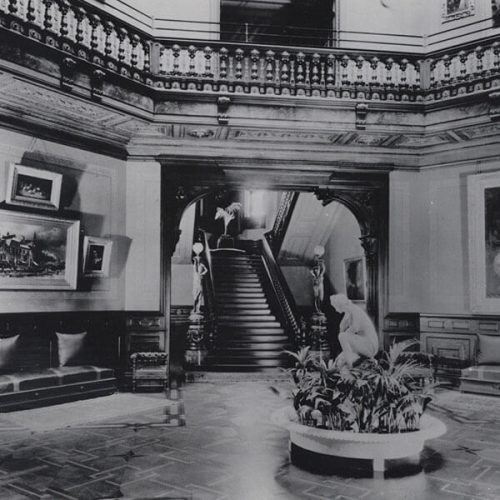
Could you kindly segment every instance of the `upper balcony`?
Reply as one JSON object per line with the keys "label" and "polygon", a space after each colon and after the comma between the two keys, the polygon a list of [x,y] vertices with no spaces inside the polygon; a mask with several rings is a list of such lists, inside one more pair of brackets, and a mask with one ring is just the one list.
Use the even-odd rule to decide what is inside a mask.
{"label": "upper balcony", "polygon": [[208,93],[296,96],[329,99],[351,99],[377,101],[418,102],[440,101],[497,87],[500,69],[500,42],[495,39],[487,39],[455,49],[434,52],[425,57],[407,52],[366,51],[329,48],[317,48],[239,44],[223,42],[156,38],[86,3],[64,0],[1,0],[0,5],[0,20],[2,28],[44,45],[66,56],[62,63],[62,72],[69,73],[76,64],[86,65],[93,70],[94,80],[102,80],[110,73],[160,91],[167,90]]}
{"label": "upper balcony", "polygon": [[[223,126],[228,124],[227,107],[240,104],[238,126],[261,127],[267,115],[260,113],[259,121],[249,122],[255,115],[246,106],[273,106],[272,126],[301,131],[312,130],[330,145],[341,148],[346,144],[386,148],[405,143],[405,149],[439,145],[442,138],[424,138],[429,121],[424,116],[431,110],[445,110],[463,103],[494,102],[490,116],[496,118],[500,113],[496,89],[500,84],[500,42],[489,32],[480,31],[483,39],[423,54],[421,50],[379,50],[283,46],[163,37],[143,23],[138,27],[94,4],[78,0],[0,0],[0,58],[3,67],[20,74],[53,85],[55,81],[62,89],[80,97],[91,98],[141,119],[136,126],[166,122],[167,110],[170,123],[177,121]],[[218,139],[216,130],[187,130],[192,137]],[[311,110],[309,114],[295,114],[292,118],[276,106],[298,107]],[[353,130],[364,129],[366,125],[375,135],[360,137],[339,135]],[[123,144],[130,142],[131,131],[125,131],[117,140]],[[382,114],[367,122],[366,115],[368,109]],[[332,109],[345,114],[336,121],[332,116]],[[184,103],[182,110],[175,110],[172,101]],[[403,141],[401,137],[409,132],[414,135]],[[206,108],[192,107],[205,102]],[[476,111],[484,119],[484,109]],[[354,111],[354,119],[345,115]],[[449,141],[458,141],[456,133]],[[413,118],[401,119],[402,113]]]}

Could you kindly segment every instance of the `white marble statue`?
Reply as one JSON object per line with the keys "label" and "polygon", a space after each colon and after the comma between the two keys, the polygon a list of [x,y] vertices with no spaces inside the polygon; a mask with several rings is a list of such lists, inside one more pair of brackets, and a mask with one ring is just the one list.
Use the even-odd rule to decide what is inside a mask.
{"label": "white marble statue", "polygon": [[345,366],[352,367],[353,363],[361,356],[369,357],[374,357],[379,348],[378,335],[374,325],[367,313],[357,305],[353,303],[343,294],[337,294],[330,297],[331,305],[340,313],[344,313],[344,317],[341,320],[338,337],[342,350],[336,360],[336,364],[340,367]]}

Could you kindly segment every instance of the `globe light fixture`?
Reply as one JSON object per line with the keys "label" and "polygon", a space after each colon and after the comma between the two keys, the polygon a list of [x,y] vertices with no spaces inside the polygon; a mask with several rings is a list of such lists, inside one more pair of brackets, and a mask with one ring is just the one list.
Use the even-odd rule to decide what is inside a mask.
{"label": "globe light fixture", "polygon": [[203,244],[199,242],[195,243],[194,243],[192,248],[195,254],[198,256],[200,255],[204,248]]}
{"label": "globe light fixture", "polygon": [[324,246],[320,245],[316,245],[318,246],[315,246],[313,251],[315,257],[320,258],[324,255],[325,251],[325,250]]}

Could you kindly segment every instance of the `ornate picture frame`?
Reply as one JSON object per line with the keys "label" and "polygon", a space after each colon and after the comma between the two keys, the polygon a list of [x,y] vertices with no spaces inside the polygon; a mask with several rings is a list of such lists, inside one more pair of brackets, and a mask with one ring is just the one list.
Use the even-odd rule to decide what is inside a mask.
{"label": "ornate picture frame", "polygon": [[488,173],[473,175],[467,179],[468,212],[469,251],[470,306],[473,313],[487,313],[497,314],[500,309],[500,171]]}
{"label": "ornate picture frame", "polygon": [[363,256],[348,258],[344,259],[344,273],[345,293],[348,298],[354,302],[365,302],[367,293],[366,290],[366,275],[365,260]]}
{"label": "ornate picture frame", "polygon": [[7,181],[6,203],[14,205],[41,208],[49,210],[59,210],[62,182],[62,174],[34,168],[18,164],[10,164]]}
{"label": "ornate picture frame", "polygon": [[77,286],[79,235],[80,222],[76,220],[68,220],[42,215],[16,212],[2,209],[0,213],[0,290],[74,290]]}
{"label": "ornate picture frame", "polygon": [[475,0],[442,0],[442,22],[448,22],[475,15]]}
{"label": "ornate picture frame", "polygon": [[85,236],[83,244],[83,275],[86,277],[109,277],[112,245],[112,240],[104,238],[89,236]]}

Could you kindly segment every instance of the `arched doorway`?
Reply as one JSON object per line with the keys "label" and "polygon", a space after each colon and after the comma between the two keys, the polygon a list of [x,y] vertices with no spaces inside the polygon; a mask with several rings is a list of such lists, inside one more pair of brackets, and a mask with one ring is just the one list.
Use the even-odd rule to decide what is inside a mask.
{"label": "arched doorway", "polygon": [[[357,220],[361,235],[359,239],[364,252],[367,276],[366,309],[377,325],[385,308],[385,278],[387,238],[387,172],[375,176],[359,174],[355,179],[351,176],[346,178],[340,177],[327,184],[307,185],[300,185],[296,178],[290,178],[285,171],[274,177],[274,182],[265,184],[265,188],[291,192],[306,192],[314,194],[321,203],[326,206],[335,201],[348,208]],[[227,179],[222,170],[213,170],[207,175],[210,170],[190,169],[185,167],[181,169],[164,168],[162,177],[163,223],[163,261],[165,278],[163,282],[164,310],[168,326],[171,294],[171,258],[177,244],[180,232],[179,226],[183,212],[192,204],[208,195],[217,196],[229,190],[256,190],[263,187],[251,179],[251,173],[237,180]]]}

